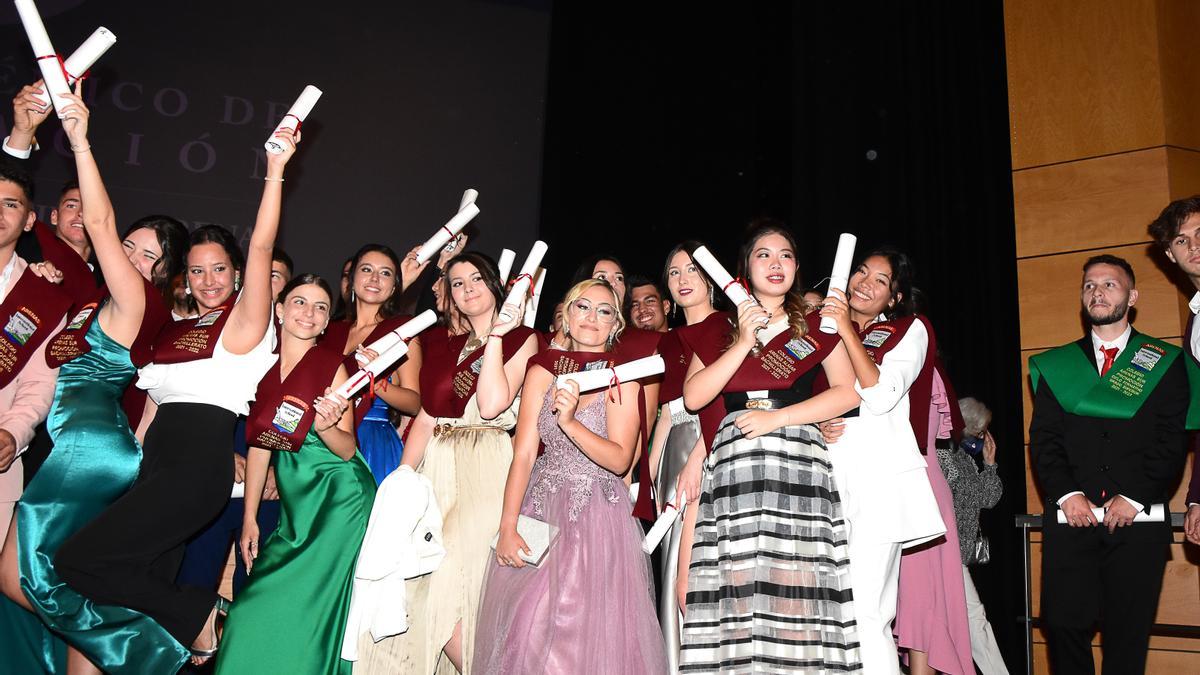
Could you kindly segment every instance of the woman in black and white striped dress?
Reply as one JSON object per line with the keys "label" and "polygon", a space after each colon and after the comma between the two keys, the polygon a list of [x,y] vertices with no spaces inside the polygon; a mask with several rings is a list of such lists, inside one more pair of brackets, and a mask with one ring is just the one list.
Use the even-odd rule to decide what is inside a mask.
{"label": "woman in black and white striped dress", "polygon": [[[727,412],[715,437],[702,485],[688,576],[680,673],[857,672],[861,670],[847,554],[847,535],[828,451],[815,423],[843,414],[857,404],[852,366],[837,337],[818,333],[819,316],[804,316],[793,237],[780,223],[767,221],[753,227],[741,250],[739,269],[756,299],[738,307],[736,333],[719,326],[689,334],[694,352],[683,394],[687,409],[698,410],[721,395]],[[813,380],[823,370],[832,387],[813,397]]]}

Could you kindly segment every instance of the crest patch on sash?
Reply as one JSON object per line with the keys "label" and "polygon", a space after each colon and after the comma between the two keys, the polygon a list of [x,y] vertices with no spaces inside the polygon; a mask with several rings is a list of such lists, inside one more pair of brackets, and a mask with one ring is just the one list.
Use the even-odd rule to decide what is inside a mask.
{"label": "crest patch on sash", "polygon": [[16,345],[24,346],[37,330],[38,323],[34,315],[26,307],[21,307],[9,317],[4,328],[5,336]]}
{"label": "crest patch on sash", "polygon": [[605,370],[608,366],[608,361],[594,361],[584,365],[584,370],[586,371]]}
{"label": "crest patch on sash", "polygon": [[874,348],[880,347],[887,339],[891,337],[894,331],[882,328],[872,329],[864,338],[862,343],[865,347]]}
{"label": "crest patch on sash", "polygon": [[225,310],[223,309],[218,309],[210,312],[196,321],[196,327],[203,327],[213,325],[221,316]]}
{"label": "crest patch on sash", "polygon": [[798,360],[802,360],[816,351],[816,346],[811,343],[809,338],[800,339],[794,338],[785,343],[785,348]]}
{"label": "crest patch on sash", "polygon": [[276,410],[272,423],[274,427],[285,433],[291,433],[295,432],[308,407],[306,403],[292,396],[285,396]]}
{"label": "crest patch on sash", "polygon": [[481,372],[483,360],[483,357],[481,356],[471,363],[469,367],[470,371],[476,375],[477,375]]}
{"label": "crest patch on sash", "polygon": [[1138,349],[1131,361],[1131,365],[1140,369],[1149,373],[1163,356],[1160,349],[1152,345],[1146,344]]}
{"label": "crest patch on sash", "polygon": [[95,304],[89,304],[75,315],[67,326],[67,330],[77,330],[81,328],[95,310]]}

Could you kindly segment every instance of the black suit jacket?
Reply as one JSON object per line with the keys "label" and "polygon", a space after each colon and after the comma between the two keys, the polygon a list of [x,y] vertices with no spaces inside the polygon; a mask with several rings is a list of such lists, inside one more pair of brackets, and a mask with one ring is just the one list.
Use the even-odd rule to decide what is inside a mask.
{"label": "black suit jacket", "polygon": [[[1186,354],[1179,354],[1133,418],[1126,420],[1080,416],[1064,411],[1046,380],[1042,380],[1035,395],[1030,431],[1030,447],[1033,464],[1046,499],[1043,529],[1048,533],[1057,527],[1057,501],[1068,493],[1081,490],[1092,503],[1101,506],[1108,499],[1118,494],[1124,495],[1148,508],[1151,504],[1168,502],[1171,487],[1182,469],[1186,451],[1185,419],[1189,403],[1189,388],[1185,364]],[[1090,335],[1075,343],[1080,348],[1080,358],[1095,366]],[[1169,522],[1153,530],[1170,537]],[[1129,339],[1131,347],[1139,334],[1135,330]],[[1141,528],[1122,528],[1127,532]]]}

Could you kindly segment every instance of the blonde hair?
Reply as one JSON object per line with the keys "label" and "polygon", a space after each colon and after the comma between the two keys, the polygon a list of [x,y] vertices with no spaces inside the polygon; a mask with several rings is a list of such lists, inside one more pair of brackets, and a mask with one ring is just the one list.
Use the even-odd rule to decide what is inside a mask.
{"label": "blonde hair", "polygon": [[[611,335],[611,341],[615,342],[620,336],[626,327],[626,323],[620,308],[620,302],[614,289],[607,281],[600,279],[586,279],[579,282],[570,288],[562,300],[565,315],[569,315],[569,309],[574,302],[590,289],[598,286],[603,288],[611,294],[613,307],[616,312],[615,330]],[[575,341],[566,330],[567,322],[564,316],[563,328],[571,347],[575,347]],[[611,343],[606,345],[606,349],[611,348]]]}

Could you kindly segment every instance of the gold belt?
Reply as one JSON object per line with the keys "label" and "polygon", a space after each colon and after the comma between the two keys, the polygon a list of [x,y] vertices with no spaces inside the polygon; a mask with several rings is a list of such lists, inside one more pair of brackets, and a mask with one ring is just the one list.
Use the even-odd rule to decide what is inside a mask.
{"label": "gold belt", "polygon": [[481,424],[471,425],[456,425],[446,423],[435,425],[433,429],[433,437],[450,436],[472,432],[483,432],[487,431],[500,432],[506,432],[503,428],[498,426]]}

